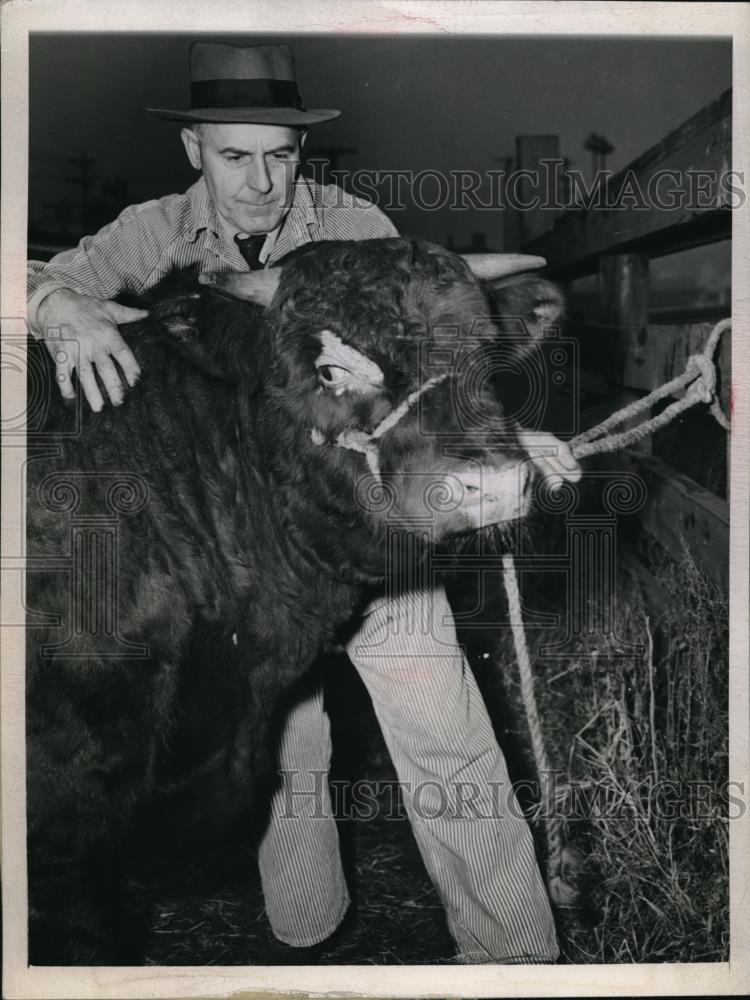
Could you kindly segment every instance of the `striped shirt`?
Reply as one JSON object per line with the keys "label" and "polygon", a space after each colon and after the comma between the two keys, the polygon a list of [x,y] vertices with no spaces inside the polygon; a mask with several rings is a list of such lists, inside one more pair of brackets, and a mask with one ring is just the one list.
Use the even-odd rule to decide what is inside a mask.
{"label": "striped shirt", "polygon": [[[32,333],[38,334],[36,316],[40,302],[57,287],[102,299],[112,299],[125,290],[138,293],[149,288],[174,269],[196,264],[203,270],[247,270],[247,265],[228,230],[222,225],[203,176],[185,192],[127,207],[115,220],[92,236],[85,236],[76,247],[56,255],[48,262],[28,261],[27,314]],[[261,252],[260,261],[270,266],[301,245],[322,240],[358,240],[399,235],[391,222],[375,205],[362,198],[354,198],[336,185],[319,185],[301,175],[296,179],[292,206],[278,229],[268,235]]]}

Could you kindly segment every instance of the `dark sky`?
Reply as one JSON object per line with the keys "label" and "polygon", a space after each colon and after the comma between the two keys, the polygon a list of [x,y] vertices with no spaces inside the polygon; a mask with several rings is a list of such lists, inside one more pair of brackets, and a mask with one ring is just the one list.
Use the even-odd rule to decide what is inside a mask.
{"label": "dark sky", "polygon": [[[147,114],[146,106],[184,108],[188,102],[187,54],[190,41],[197,37],[240,44],[283,40],[293,47],[303,101],[307,107],[340,107],[341,119],[314,128],[308,144],[354,146],[358,152],[340,162],[346,169],[469,170],[499,169],[495,158],[513,152],[516,134],[559,134],[562,152],[587,174],[590,156],[581,145],[592,130],[602,133],[616,146],[607,166],[622,167],[731,85],[731,41],[718,39],[419,36],[285,36],[98,34],[31,35],[30,46],[30,218],[33,223],[55,223],[61,201],[76,205],[81,189],[65,180],[76,173],[65,161],[84,150],[93,158],[94,193],[106,180],[127,179],[126,200],[132,202],[187,188],[194,176],[185,161],[177,126]],[[402,232],[444,243],[451,232],[458,243],[467,243],[472,232],[485,231],[491,247],[501,248],[502,218],[498,211],[431,212],[414,206],[391,217]]]}

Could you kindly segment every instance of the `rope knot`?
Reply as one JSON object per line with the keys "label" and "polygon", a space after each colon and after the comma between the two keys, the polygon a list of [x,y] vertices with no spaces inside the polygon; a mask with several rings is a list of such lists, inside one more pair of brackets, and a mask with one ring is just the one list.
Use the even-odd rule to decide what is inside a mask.
{"label": "rope knot", "polygon": [[695,374],[699,377],[690,385],[688,392],[705,403],[710,403],[714,396],[716,384],[716,373],[714,364],[709,357],[704,354],[693,354],[688,359],[685,371],[689,374]]}
{"label": "rope knot", "polygon": [[334,442],[337,447],[362,453],[365,457],[371,472],[376,479],[380,480],[380,473],[378,449],[372,435],[360,430],[350,430],[340,433]]}
{"label": "rope knot", "polygon": [[337,446],[363,453],[365,453],[374,447],[371,439],[371,435],[361,430],[349,430],[338,434],[335,442]]}

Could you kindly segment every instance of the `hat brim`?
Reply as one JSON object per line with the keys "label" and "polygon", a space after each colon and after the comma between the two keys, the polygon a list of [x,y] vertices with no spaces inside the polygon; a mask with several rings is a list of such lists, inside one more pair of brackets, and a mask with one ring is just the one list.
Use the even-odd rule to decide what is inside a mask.
{"label": "hat brim", "polygon": [[340,117],[341,111],[336,109],[309,109],[305,110],[290,108],[250,107],[248,108],[201,108],[188,111],[179,111],[167,109],[147,108],[148,113],[167,120],[191,122],[268,124],[289,125],[305,125],[319,123]]}

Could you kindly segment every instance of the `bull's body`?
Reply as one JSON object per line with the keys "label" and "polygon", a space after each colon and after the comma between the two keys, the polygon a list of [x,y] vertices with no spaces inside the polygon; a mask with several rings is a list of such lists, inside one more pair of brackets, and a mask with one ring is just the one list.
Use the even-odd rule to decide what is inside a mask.
{"label": "bull's body", "polygon": [[[274,426],[268,403],[242,380],[234,384],[211,376],[180,356],[173,339],[150,322],[133,331],[129,340],[145,373],[140,387],[119,407],[85,419],[82,435],[63,442],[60,457],[30,462],[28,556],[34,562],[67,555],[71,547],[71,521],[108,513],[118,519],[114,564],[101,568],[119,587],[113,644],[86,623],[65,643],[66,631],[75,629],[71,573],[37,572],[29,574],[28,604],[31,614],[63,615],[63,627],[30,629],[28,651],[29,838],[32,881],[32,919],[38,915],[46,926],[41,955],[47,960],[93,961],[108,947],[109,927],[93,921],[76,940],[66,926],[79,907],[89,909],[90,869],[96,869],[103,913],[113,892],[114,853],[140,804],[219,754],[237,772],[237,796],[251,769],[246,754],[268,750],[273,703],[314,657],[330,630],[352,613],[357,591],[344,580],[327,576],[301,537],[295,538],[295,469]],[[216,300],[209,307],[220,324],[222,308],[244,315],[251,328],[238,328],[232,356],[242,365],[260,309]],[[134,489],[134,513],[113,510],[111,488]],[[86,568],[80,582],[103,618],[107,594],[95,594],[92,566]],[[50,511],[67,483],[77,496],[75,510]],[[273,477],[280,465],[286,468],[285,483]],[[309,528],[310,507],[300,528]]]}
{"label": "bull's body", "polygon": [[[353,503],[353,471],[362,473],[361,456],[313,445],[308,400],[313,400],[318,425],[371,427],[416,385],[418,360],[409,337],[415,305],[438,289],[454,297],[445,315],[479,304],[479,292],[450,257],[405,248],[401,241],[383,241],[400,247],[388,287],[382,248],[323,248],[297,262],[280,300],[267,319],[259,307],[225,298],[186,279],[170,297],[158,296],[149,319],[130,328],[128,338],[145,375],[120,408],[82,414],[82,428],[68,437],[76,418],[54,395],[48,426],[59,452],[29,461],[28,594],[27,696],[30,947],[31,963],[94,963],[133,959],[117,953],[119,852],[137,816],[159,793],[206,769],[246,804],[250,779],[270,772],[273,727],[282,697],[307,668],[335,627],[349,619],[384,572],[383,526]],[[378,351],[383,343],[383,315],[395,337],[379,354],[388,390],[373,400],[352,396],[343,419],[327,396],[305,388],[305,314],[317,307],[319,325],[347,335],[337,315],[360,312],[361,334],[350,333],[361,350]],[[377,282],[349,303],[352,260],[368,263]],[[116,546],[107,554],[99,543],[100,587],[79,587],[93,577],[92,537],[113,537],[112,520],[116,520]],[[320,275],[331,270],[331,302],[320,290]],[[113,579],[117,583],[114,617],[107,610]],[[435,397],[435,421],[450,404]],[[412,268],[422,284],[414,291]]]}

